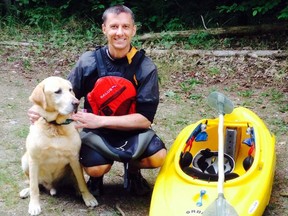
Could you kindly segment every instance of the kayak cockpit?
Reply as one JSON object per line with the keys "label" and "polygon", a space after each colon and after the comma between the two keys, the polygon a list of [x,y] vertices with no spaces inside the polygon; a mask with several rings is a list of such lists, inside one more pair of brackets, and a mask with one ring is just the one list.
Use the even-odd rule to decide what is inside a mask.
{"label": "kayak cockpit", "polygon": [[[186,140],[182,140],[185,142],[179,156],[179,164],[182,171],[187,175],[195,179],[210,181],[217,181],[218,179],[218,119],[208,119],[210,120],[205,120],[197,125],[192,131]],[[245,174],[253,164],[255,153],[255,148],[256,146],[253,126],[247,122],[224,121],[224,163],[225,181],[234,179]]]}

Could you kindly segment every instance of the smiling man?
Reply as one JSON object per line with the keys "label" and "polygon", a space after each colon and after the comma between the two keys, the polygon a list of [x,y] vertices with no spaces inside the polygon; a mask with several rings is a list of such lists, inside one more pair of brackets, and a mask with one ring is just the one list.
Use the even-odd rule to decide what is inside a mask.
{"label": "smiling man", "polygon": [[[121,12],[120,8],[119,7],[117,12],[117,6],[116,8],[112,8],[105,11],[103,17],[103,21],[102,28],[103,32],[106,36],[108,41],[108,48],[110,55],[114,58],[121,58],[125,57],[128,52],[129,52],[131,43],[133,37],[136,33],[136,26],[134,22],[133,14],[131,13]],[[115,10],[115,13],[112,11]],[[128,8],[125,9],[128,10]]]}
{"label": "smiling man", "polygon": [[[102,193],[103,189],[103,175],[109,171],[114,161],[124,162],[127,173],[124,183],[125,188],[132,193],[136,195],[143,195],[147,194],[151,191],[148,183],[141,175],[140,169],[155,168],[161,167],[166,156],[166,149],[164,144],[151,128],[158,105],[159,100],[158,74],[156,65],[141,51],[132,46],[131,42],[136,33],[136,27],[133,13],[128,7],[121,5],[108,8],[103,15],[103,19],[102,30],[107,39],[107,45],[99,47],[94,51],[85,52],[80,58],[68,77],[72,84],[75,94],[78,99],[84,98],[84,108],[87,112],[78,112],[71,117],[77,122],[77,128],[83,128],[81,133],[82,143],[80,155],[80,161],[89,177],[88,186],[94,195],[98,195]],[[118,115],[99,115],[99,113],[94,113],[88,96],[90,92],[94,90],[95,83],[103,76],[112,76],[123,77],[130,81],[134,85],[136,90],[135,103],[135,112]]]}

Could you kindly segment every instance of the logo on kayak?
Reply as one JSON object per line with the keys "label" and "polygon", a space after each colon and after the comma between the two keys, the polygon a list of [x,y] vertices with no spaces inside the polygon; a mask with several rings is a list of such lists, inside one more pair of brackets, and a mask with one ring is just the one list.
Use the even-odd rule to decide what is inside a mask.
{"label": "logo on kayak", "polygon": [[255,212],[259,204],[259,201],[257,200],[255,200],[250,206],[248,213],[251,214]]}
{"label": "logo on kayak", "polygon": [[203,211],[202,211],[198,209],[199,210],[193,209],[192,210],[188,210],[186,211],[186,215],[202,215],[203,213]]}

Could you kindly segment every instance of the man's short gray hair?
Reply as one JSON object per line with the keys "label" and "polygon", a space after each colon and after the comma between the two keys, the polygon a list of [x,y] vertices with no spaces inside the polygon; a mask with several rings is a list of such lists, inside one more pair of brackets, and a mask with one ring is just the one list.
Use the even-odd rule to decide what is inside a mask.
{"label": "man's short gray hair", "polygon": [[135,18],[134,14],[131,9],[123,5],[117,5],[115,6],[109,7],[109,8],[105,10],[102,17],[103,22],[104,24],[107,19],[107,15],[111,13],[114,14],[119,15],[121,13],[127,13],[131,15],[133,22],[133,23],[135,22]]}

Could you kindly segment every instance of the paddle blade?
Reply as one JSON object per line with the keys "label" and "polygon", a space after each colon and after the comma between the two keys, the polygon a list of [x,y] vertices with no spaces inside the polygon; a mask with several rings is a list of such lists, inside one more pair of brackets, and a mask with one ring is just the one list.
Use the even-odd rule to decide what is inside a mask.
{"label": "paddle blade", "polygon": [[203,216],[238,216],[238,215],[236,211],[225,199],[223,194],[219,194],[217,199],[203,212]]}
{"label": "paddle blade", "polygon": [[220,113],[224,115],[225,114],[229,114],[233,111],[234,107],[233,103],[223,94],[219,92],[216,91],[211,93],[210,94],[208,97],[208,103],[210,107],[215,109]]}

